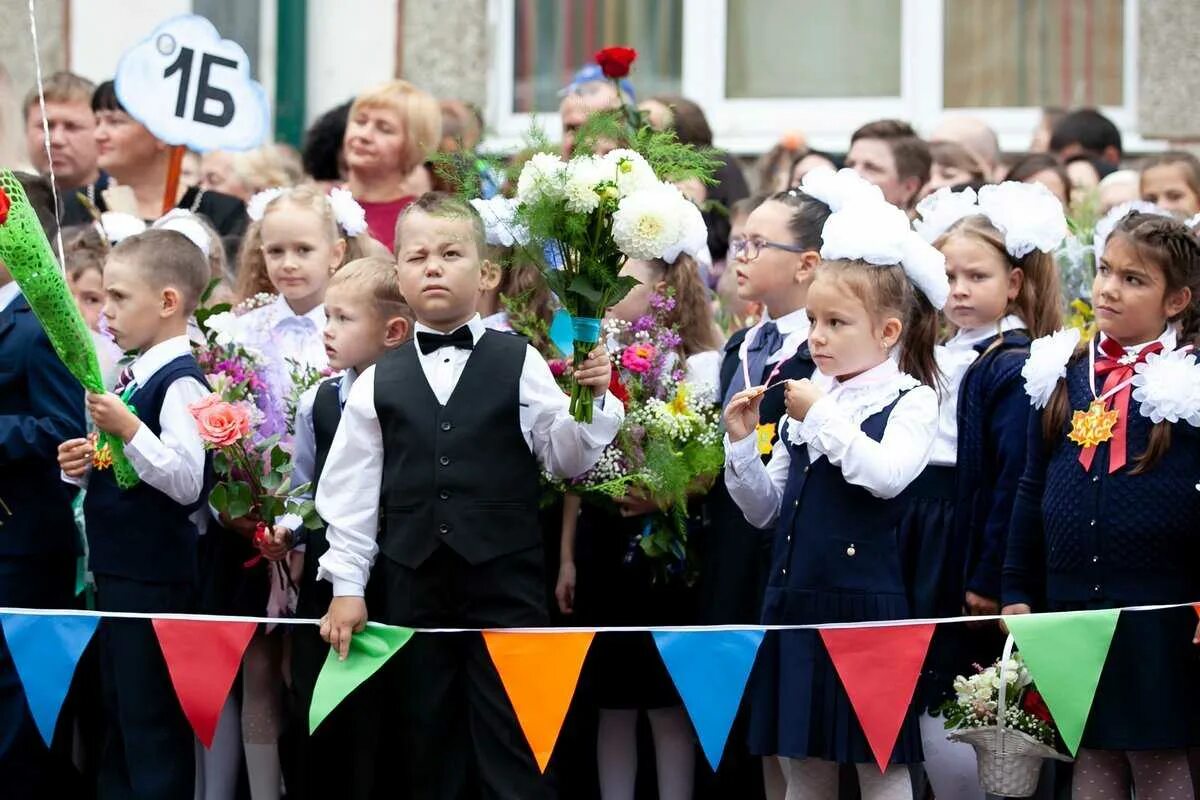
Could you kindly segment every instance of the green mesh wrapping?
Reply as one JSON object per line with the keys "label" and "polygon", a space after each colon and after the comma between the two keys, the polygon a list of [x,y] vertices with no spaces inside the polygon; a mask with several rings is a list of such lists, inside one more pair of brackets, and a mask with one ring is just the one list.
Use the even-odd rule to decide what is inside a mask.
{"label": "green mesh wrapping", "polygon": [[[70,372],[89,392],[103,393],[105,389],[91,333],[84,322],[38,219],[20,183],[10,170],[0,170],[0,189],[7,197],[10,206],[5,220],[0,226],[0,259],[8,269],[43,327],[56,353]],[[110,448],[117,483],[124,489],[138,483],[137,473],[125,458],[120,438],[101,433],[100,446]]]}

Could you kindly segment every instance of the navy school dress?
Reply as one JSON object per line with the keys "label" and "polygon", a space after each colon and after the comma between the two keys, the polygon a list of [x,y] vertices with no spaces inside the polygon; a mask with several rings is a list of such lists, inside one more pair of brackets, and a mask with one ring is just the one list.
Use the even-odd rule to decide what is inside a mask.
{"label": "navy school dress", "polygon": [[[703,503],[703,524],[696,541],[700,570],[697,586],[697,623],[702,624],[743,624],[757,622],[761,613],[766,571],[769,564],[773,530],[752,527],[729,494],[722,473],[715,480]],[[720,371],[720,397],[724,398],[736,372],[740,367],[739,349],[749,328],[735,333],[726,344]],[[811,377],[815,369],[806,341],[780,368],[776,380],[798,380]],[[760,408],[760,424],[777,424],[785,412],[783,390],[777,389],[764,395]]]}
{"label": "navy school dress", "polygon": [[[841,470],[823,457],[810,464],[807,446],[787,443],[792,463],[783,495],[761,620],[763,624],[806,624],[892,620],[910,618],[908,592],[902,572],[898,527],[911,501],[908,490],[891,499],[881,499],[845,480]],[[813,757],[841,763],[870,763],[875,761],[854,711],[816,630],[769,632],[762,643],[751,684],[750,746],[753,753],[797,758]],[[890,759],[892,763],[914,763],[924,760],[917,717],[909,710]],[[862,422],[861,431],[876,441],[881,440],[897,400]]]}
{"label": "navy school dress", "polygon": [[[958,387],[956,466],[929,466],[909,489],[913,501],[901,524],[905,572],[910,590],[912,618],[956,617],[962,614],[966,591],[999,600],[1000,576],[1013,500],[1024,465],[1029,406],[1021,377],[1030,341],[1025,330],[1011,330],[975,345],[978,357],[965,371]],[[974,674],[973,664],[990,664],[1001,655],[1004,638],[996,624],[974,627],[958,624],[937,627],[917,690],[917,707],[932,712],[953,695],[952,684],[955,676]]]}
{"label": "navy school dress", "polygon": [[[1016,498],[1003,573],[1003,603],[1027,603],[1036,611],[1059,611],[1192,602],[1200,598],[1200,490],[1200,432],[1185,422],[1171,424],[1171,446],[1158,465],[1141,474],[1133,474],[1138,456],[1146,450],[1153,423],[1139,412],[1139,403],[1131,397],[1127,425],[1127,465],[1109,474],[1109,443],[1099,445],[1089,470],[1079,463],[1080,447],[1067,439],[1069,423],[1045,442],[1040,413],[1030,416],[1027,465]],[[1135,751],[1200,746],[1200,649],[1191,643],[1197,624],[1196,612],[1187,608],[1121,614],[1082,738],[1082,747]],[[1093,399],[1087,358],[1076,357],[1068,366],[1066,380],[1071,410],[1086,410]]]}

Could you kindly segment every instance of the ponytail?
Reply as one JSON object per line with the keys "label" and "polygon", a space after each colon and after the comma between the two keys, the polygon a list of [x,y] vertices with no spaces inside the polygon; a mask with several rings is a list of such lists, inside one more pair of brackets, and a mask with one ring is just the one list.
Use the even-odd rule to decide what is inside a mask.
{"label": "ponytail", "polygon": [[901,370],[911,375],[922,383],[940,392],[941,374],[936,362],[935,349],[940,333],[940,318],[938,312],[921,291],[913,290],[909,309],[899,344],[899,366]]}

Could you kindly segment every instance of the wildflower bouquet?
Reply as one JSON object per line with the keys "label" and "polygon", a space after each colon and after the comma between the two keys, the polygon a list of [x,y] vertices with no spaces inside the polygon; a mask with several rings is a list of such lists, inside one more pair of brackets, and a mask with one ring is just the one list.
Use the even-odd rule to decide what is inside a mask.
{"label": "wildflower bouquet", "polygon": [[674,308],[675,299],[669,295],[652,297],[653,312],[630,325],[610,323],[610,336],[623,344],[615,354],[619,378],[617,390],[625,395],[626,415],[621,430],[593,468],[569,482],[567,489],[609,500],[636,493],[653,500],[661,510],[650,516],[642,532],[630,542],[630,559],[638,548],[647,557],[662,563],[664,575],[691,577],[687,525],[687,503],[690,492],[706,487],[721,469],[723,458],[719,406],[707,392],[689,383],[676,353],[681,341],[677,331],[663,320]]}

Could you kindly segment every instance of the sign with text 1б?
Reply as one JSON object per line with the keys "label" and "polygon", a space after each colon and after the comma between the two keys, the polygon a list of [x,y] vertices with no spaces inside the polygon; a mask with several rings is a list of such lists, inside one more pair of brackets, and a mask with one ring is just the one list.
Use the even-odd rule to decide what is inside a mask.
{"label": "sign with text 1\u0431", "polygon": [[182,15],[166,21],[122,56],[115,79],[115,91],[124,109],[162,141],[202,152],[214,150],[245,150],[260,146],[270,130],[270,113],[264,88],[252,79],[249,58],[240,44],[222,37],[210,21],[198,15]]}

